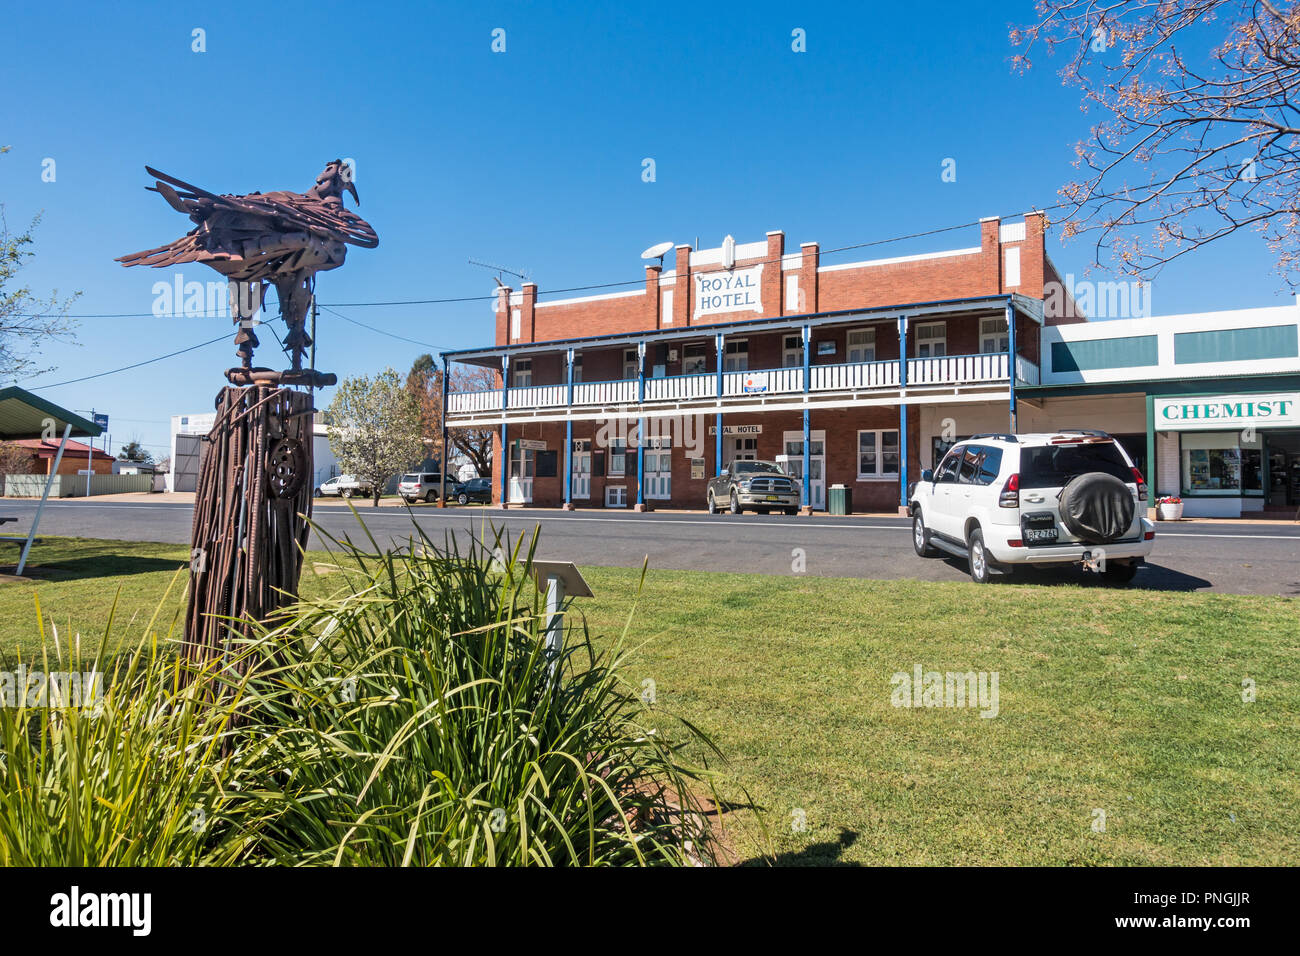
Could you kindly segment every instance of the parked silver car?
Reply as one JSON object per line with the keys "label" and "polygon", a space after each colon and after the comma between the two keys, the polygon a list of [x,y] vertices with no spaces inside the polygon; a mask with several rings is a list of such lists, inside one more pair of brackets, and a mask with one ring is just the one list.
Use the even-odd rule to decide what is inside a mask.
{"label": "parked silver car", "polygon": [[[437,500],[440,493],[442,478],[439,473],[405,473],[401,478],[397,488],[399,495],[409,503],[414,503],[421,499],[430,503]],[[461,487],[459,482],[449,478],[446,487],[446,493],[449,499],[455,499]]]}
{"label": "parked silver car", "polygon": [[798,480],[790,476],[775,462],[752,460],[735,462],[707,484],[707,507],[710,514],[715,514],[724,507],[734,514],[741,514],[746,508],[765,514],[773,510],[781,510],[790,515],[796,514],[800,505],[801,487]]}

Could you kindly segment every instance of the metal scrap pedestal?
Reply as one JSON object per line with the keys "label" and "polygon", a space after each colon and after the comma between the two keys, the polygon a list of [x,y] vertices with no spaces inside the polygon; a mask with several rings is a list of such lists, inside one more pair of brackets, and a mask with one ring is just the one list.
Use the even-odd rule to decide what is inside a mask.
{"label": "metal scrap pedestal", "polygon": [[192,530],[189,598],[185,622],[185,658],[196,664],[228,656],[233,641],[250,633],[253,621],[268,621],[276,611],[296,600],[303,551],[307,542],[312,501],[312,426],[314,410],[310,393],[268,385],[223,388],[217,399],[217,421],[204,441]]}

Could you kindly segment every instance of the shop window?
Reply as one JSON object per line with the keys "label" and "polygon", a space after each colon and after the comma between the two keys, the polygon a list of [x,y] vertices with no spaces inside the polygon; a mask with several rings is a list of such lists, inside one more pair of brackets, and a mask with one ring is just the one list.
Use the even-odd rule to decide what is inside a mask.
{"label": "shop window", "polygon": [[1242,445],[1236,432],[1226,433],[1185,433],[1180,436],[1182,493],[1224,496],[1263,494],[1263,455],[1258,442],[1252,447]]}
{"label": "shop window", "polygon": [[915,353],[918,358],[940,357],[946,355],[946,323],[942,322],[918,324],[915,330]]}
{"label": "shop window", "polygon": [[900,471],[900,447],[898,430],[866,430],[858,432],[858,480],[866,480],[899,476]]}
{"label": "shop window", "polygon": [[690,343],[683,346],[682,374],[687,375],[705,373],[707,368],[707,347],[705,343]]}
{"label": "shop window", "polygon": [[876,360],[875,339],[875,329],[869,328],[855,329],[847,331],[847,363],[873,362]]}
{"label": "shop window", "polygon": [[616,486],[607,486],[605,489],[605,503],[607,507],[627,507],[627,488],[623,485]]}
{"label": "shop window", "polygon": [[1009,337],[1007,321],[1005,317],[995,317],[980,320],[980,353],[1006,353],[1009,348]]}
{"label": "shop window", "polygon": [[736,371],[746,371],[748,367],[748,343],[746,339],[726,341],[724,348],[724,370],[729,372]]}
{"label": "shop window", "polygon": [[513,387],[529,387],[532,383],[532,364],[531,359],[517,359],[513,365],[513,379],[512,383]]}

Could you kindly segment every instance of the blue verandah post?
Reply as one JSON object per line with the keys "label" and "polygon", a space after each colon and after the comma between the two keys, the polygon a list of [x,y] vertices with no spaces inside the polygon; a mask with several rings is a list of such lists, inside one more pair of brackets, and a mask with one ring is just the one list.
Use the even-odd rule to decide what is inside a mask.
{"label": "blue verandah post", "polygon": [[1012,303],[1009,299],[1005,307],[1008,329],[1009,398],[1009,428],[1012,435],[1016,434],[1018,430],[1018,417],[1016,393],[1016,349],[1015,326],[1015,311]]}
{"label": "blue verandah post", "polygon": [[[645,437],[645,419],[643,415],[638,419],[637,438],[637,492],[635,504],[639,510],[644,503],[643,489],[644,481]],[[646,346],[644,342],[639,342],[637,347],[638,361],[638,403],[643,411],[645,398],[645,374],[644,370]]]}
{"label": "blue verandah post", "polygon": [[569,507],[572,502],[572,461],[573,449],[572,426],[572,411],[574,388],[573,378],[574,350],[568,349],[566,355],[567,406],[566,411],[566,438],[564,464],[565,471],[564,484],[564,504]]}
{"label": "blue verandah post", "polygon": [[502,405],[503,421],[501,425],[501,459],[497,464],[501,471],[501,505],[504,509],[508,505],[509,459],[509,450],[507,442],[507,425],[504,419],[508,406],[509,376],[509,354],[502,356]]}
{"label": "blue verandah post", "polygon": [[811,485],[810,466],[811,459],[810,452],[810,410],[807,404],[807,397],[810,390],[810,359],[811,327],[805,324],[802,329],[803,349],[803,387],[805,394],[805,402],[802,419],[803,435],[803,448],[801,494],[801,505],[804,510],[811,511],[810,483]]}
{"label": "blue verandah post", "polygon": [[719,404],[715,419],[715,476],[720,476],[722,471],[723,451],[723,416],[721,408],[721,400],[723,396],[724,336],[719,333],[716,338],[716,394]]}
{"label": "blue verandah post", "polygon": [[900,507],[907,508],[908,480],[908,419],[906,398],[907,372],[907,316],[899,317],[899,347],[900,419],[899,453],[900,471],[900,490],[899,495]]}

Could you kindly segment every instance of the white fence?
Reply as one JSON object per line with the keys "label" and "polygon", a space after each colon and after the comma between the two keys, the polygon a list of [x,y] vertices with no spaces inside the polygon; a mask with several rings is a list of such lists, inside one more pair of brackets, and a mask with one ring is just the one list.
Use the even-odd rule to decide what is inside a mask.
{"label": "white fence", "polygon": [[[148,492],[154,491],[154,475],[90,475],[90,495]],[[22,497],[39,498],[44,492],[47,476],[34,474],[6,474],[4,478],[4,497]],[[86,496],[87,491],[87,475],[56,475],[50,489],[50,497],[54,498]]]}

